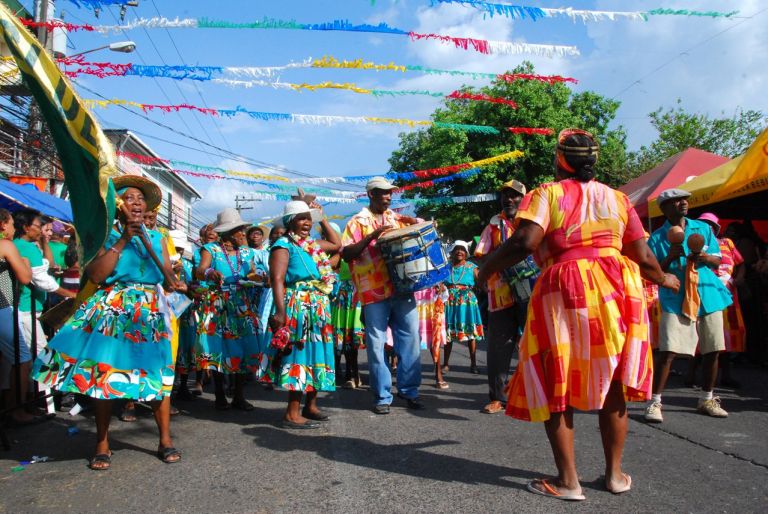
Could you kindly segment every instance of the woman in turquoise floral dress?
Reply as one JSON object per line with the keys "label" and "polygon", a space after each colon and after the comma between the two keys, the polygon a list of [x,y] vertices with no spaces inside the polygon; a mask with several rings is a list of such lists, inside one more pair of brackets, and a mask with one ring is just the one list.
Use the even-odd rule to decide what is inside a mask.
{"label": "woman in turquoise floral dress", "polygon": [[451,254],[452,263],[451,274],[446,283],[449,295],[445,308],[445,315],[448,339],[444,352],[444,370],[448,369],[448,363],[453,342],[468,342],[470,357],[470,372],[474,374],[478,373],[476,362],[476,353],[477,341],[485,336],[476,295],[473,290],[478,272],[478,266],[466,260],[469,253],[469,245],[466,241],[457,240],[452,247]]}
{"label": "woman in turquoise floral dress", "polygon": [[[214,229],[221,237],[221,241],[205,244],[201,250],[200,262],[195,272],[197,279],[207,281],[210,291],[201,309],[195,351],[198,368],[214,371],[215,394],[215,407],[219,410],[236,409],[246,411],[253,410],[253,406],[244,398],[244,385],[246,373],[257,371],[260,351],[257,335],[257,318],[245,283],[252,270],[252,256],[245,242],[245,228],[251,224],[243,221],[236,209],[226,209],[219,213]],[[234,392],[231,404],[226,400],[223,374],[234,375]]]}
{"label": "woman in turquoise floral dress", "polygon": [[[117,223],[104,246],[86,268],[89,279],[100,287],[86,300],[68,320],[34,363],[32,377],[46,386],[62,391],[83,394],[94,398],[97,439],[95,454],[88,465],[96,471],[110,468],[112,454],[107,437],[112,410],[112,400],[125,399],[150,402],[160,434],[157,456],[167,464],[179,461],[182,454],[173,447],[170,431],[170,397],[174,376],[174,361],[172,353],[170,315],[161,284],[165,277],[174,281],[165,283],[167,289],[184,290],[184,286],[173,279],[165,240],[158,232],[145,231],[142,224],[144,212],[159,205],[162,197],[159,187],[145,177],[126,175],[114,179],[113,183],[121,200]],[[165,268],[160,270],[151,258],[145,245],[150,246]]]}
{"label": "woman in turquoise floral dress", "polygon": [[[316,403],[318,391],[335,391],[334,345],[329,296],[336,278],[331,266],[329,255],[338,252],[341,243],[340,238],[323,217],[321,225],[328,240],[310,238],[313,214],[305,201],[293,201],[286,204],[282,220],[288,231],[271,246],[269,266],[274,298],[274,313],[269,320],[269,333],[277,340],[287,338],[288,346],[281,351],[271,343],[261,364],[261,380],[289,391],[288,405],[282,423],[283,428],[301,429],[318,428],[328,417],[319,410]],[[319,217],[321,213],[319,205],[313,202],[314,211]],[[299,409],[304,392],[307,398],[303,410]]]}

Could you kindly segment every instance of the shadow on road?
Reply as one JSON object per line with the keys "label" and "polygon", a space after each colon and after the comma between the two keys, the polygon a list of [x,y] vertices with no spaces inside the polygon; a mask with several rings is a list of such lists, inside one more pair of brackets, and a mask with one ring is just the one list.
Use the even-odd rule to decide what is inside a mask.
{"label": "shadow on road", "polygon": [[[315,435],[301,434],[266,426],[242,429],[244,433],[254,437],[255,445],[286,453],[301,450],[314,453],[323,459],[421,479],[463,483],[472,485],[485,484],[524,490],[525,486],[512,480],[527,481],[540,476],[530,471],[469,460],[464,458],[434,453],[426,450],[433,447],[461,444],[457,441],[439,439],[427,442],[400,444],[379,444],[365,439],[327,435]],[[286,464],[295,457],[286,455]]]}

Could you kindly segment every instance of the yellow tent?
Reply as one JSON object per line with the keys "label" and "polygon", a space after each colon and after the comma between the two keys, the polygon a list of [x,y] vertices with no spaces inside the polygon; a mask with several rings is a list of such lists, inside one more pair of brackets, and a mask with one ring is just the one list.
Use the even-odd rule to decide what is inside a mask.
{"label": "yellow tent", "polygon": [[[678,186],[681,189],[691,192],[689,200],[689,210],[712,204],[721,204],[717,207],[722,210],[722,215],[729,214],[737,218],[766,219],[768,212],[766,201],[768,193],[768,129],[766,129],[749,148],[746,153]],[[654,218],[662,215],[656,200],[650,200],[648,206],[649,217]]]}
{"label": "yellow tent", "polygon": [[756,140],[745,153],[741,162],[732,175],[714,195],[714,200],[720,201],[761,191],[768,189],[768,127]]}
{"label": "yellow tent", "polygon": [[[676,187],[691,192],[691,196],[688,200],[690,209],[692,209],[720,201],[714,199],[715,193],[734,173],[744,156],[740,156],[721,165]],[[655,199],[649,200],[648,209],[649,217],[652,218],[663,215]]]}

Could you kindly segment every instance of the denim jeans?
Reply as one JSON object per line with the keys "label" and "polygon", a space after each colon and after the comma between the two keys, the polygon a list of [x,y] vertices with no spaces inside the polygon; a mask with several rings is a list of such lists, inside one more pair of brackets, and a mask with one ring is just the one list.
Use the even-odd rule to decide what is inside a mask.
{"label": "denim jeans", "polygon": [[363,306],[365,329],[365,341],[370,374],[370,387],[376,405],[392,404],[392,379],[385,355],[384,348],[387,341],[387,326],[391,327],[394,341],[394,351],[398,358],[397,373],[397,386],[399,394],[410,399],[416,399],[419,394],[418,389],[421,382],[420,345],[418,331],[419,322],[415,299],[412,295],[395,297]]}

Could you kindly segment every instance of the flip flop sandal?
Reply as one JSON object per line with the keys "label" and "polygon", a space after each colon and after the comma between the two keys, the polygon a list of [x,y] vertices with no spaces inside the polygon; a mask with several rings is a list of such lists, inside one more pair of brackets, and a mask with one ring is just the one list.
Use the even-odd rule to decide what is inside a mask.
{"label": "flip flop sandal", "polygon": [[91,470],[98,471],[105,471],[109,469],[111,465],[111,457],[114,453],[110,451],[109,453],[95,454],[90,460],[88,466]]}
{"label": "flip flop sandal", "polygon": [[179,462],[181,459],[181,452],[177,449],[173,447],[158,448],[157,457],[162,461],[167,464],[173,464]]}
{"label": "flip flop sandal", "polygon": [[620,487],[612,489],[606,485],[606,489],[613,494],[618,495],[630,491],[632,483],[632,479],[630,475],[623,473],[623,475],[625,478],[625,484]]}
{"label": "flip flop sandal", "polygon": [[136,412],[135,408],[130,408],[128,409],[123,409],[119,416],[119,420],[125,422],[133,422],[137,421]]}
{"label": "flip flop sandal", "polygon": [[492,402],[483,407],[482,412],[488,414],[493,414],[504,411],[504,405],[499,402]]}
{"label": "flip flop sandal", "polygon": [[436,383],[435,387],[442,390],[449,389],[449,387],[450,387],[448,383],[444,381],[440,381]]}
{"label": "flip flop sandal", "polygon": [[[571,494],[561,493],[556,489],[545,479],[537,479],[529,482],[527,486],[528,491],[540,495],[566,501],[582,501],[587,498],[582,494]],[[541,484],[541,489],[535,486],[535,484]]]}

